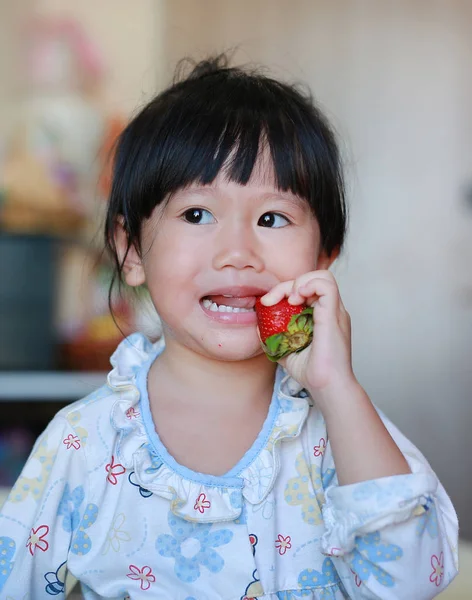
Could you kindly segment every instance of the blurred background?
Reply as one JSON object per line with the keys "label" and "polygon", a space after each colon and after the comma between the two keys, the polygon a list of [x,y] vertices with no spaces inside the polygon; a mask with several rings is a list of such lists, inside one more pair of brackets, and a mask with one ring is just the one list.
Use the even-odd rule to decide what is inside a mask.
{"label": "blurred background", "polygon": [[[59,407],[82,396],[104,381],[110,353],[122,336],[108,315],[107,300],[110,266],[101,254],[101,221],[109,186],[108,156],[115,137],[132,114],[171,80],[176,62],[186,55],[199,59],[208,54],[235,48],[234,63],[263,63],[276,77],[307,83],[340,135],[346,166],[352,222],[345,252],[334,269],[353,323],[353,351],[356,374],[373,400],[428,458],[452,498],[460,517],[462,539],[472,541],[472,434],[472,42],[472,2],[468,0],[336,0],[330,3],[312,0],[100,0],[18,0],[11,2],[0,3],[0,392],[0,486],[7,488],[14,481],[36,437]],[[139,304],[124,302],[117,308],[124,331],[138,329],[151,332],[157,327],[151,313]]]}

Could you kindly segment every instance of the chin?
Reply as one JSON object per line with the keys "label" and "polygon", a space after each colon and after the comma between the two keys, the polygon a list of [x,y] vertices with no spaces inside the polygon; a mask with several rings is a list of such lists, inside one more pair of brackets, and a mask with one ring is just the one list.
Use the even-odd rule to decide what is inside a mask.
{"label": "chin", "polygon": [[218,351],[213,353],[211,358],[215,359],[228,362],[239,362],[254,359],[263,355],[263,351],[259,348],[257,351],[249,352],[235,352],[230,350],[225,352],[218,348]]}
{"label": "chin", "polygon": [[220,340],[216,339],[207,344],[204,340],[200,345],[200,352],[213,359],[230,362],[234,362],[250,360],[258,357],[264,354],[260,343],[258,339],[252,343],[247,340],[243,343],[232,340],[224,339]]}

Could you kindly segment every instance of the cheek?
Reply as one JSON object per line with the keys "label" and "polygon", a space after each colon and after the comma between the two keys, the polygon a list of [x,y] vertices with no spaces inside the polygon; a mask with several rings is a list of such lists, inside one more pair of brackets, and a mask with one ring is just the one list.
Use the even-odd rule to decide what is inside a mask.
{"label": "cheek", "polygon": [[269,270],[277,274],[280,281],[284,281],[296,278],[305,273],[315,270],[316,266],[319,249],[317,237],[310,235],[296,236],[292,237],[276,247],[271,257]]}
{"label": "cheek", "polygon": [[189,306],[194,303],[196,293],[194,283],[196,277],[203,267],[202,260],[203,252],[196,252],[194,248],[189,248],[186,244],[172,242],[172,244],[163,237],[157,237],[144,262],[147,284],[157,310],[164,318],[164,313],[170,312],[174,314],[180,311],[182,315],[188,312]]}

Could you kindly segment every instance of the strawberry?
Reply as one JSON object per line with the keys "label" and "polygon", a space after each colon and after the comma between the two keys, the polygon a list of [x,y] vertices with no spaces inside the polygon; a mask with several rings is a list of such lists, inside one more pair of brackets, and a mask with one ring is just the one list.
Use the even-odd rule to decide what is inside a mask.
{"label": "strawberry", "polygon": [[286,298],[272,306],[263,306],[258,296],[256,300],[255,307],[261,341],[267,357],[274,362],[293,352],[299,352],[311,343],[313,335],[313,308],[302,305],[295,306],[288,303]]}

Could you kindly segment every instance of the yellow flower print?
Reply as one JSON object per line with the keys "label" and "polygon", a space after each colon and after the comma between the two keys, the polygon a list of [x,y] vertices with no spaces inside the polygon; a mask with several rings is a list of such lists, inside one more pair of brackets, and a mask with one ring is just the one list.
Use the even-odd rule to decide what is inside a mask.
{"label": "yellow flower print", "polygon": [[67,416],[67,420],[72,428],[73,428],[75,433],[80,439],[81,445],[86,445],[88,434],[87,430],[85,428],[78,426],[81,418],[81,415],[79,411],[74,411]]}
{"label": "yellow flower print", "polygon": [[119,513],[116,517],[108,533],[106,543],[104,548],[102,552],[103,555],[107,554],[111,548],[115,552],[120,552],[121,542],[131,541],[131,537],[129,533],[121,529],[125,522],[126,518],[123,513]]}
{"label": "yellow flower print", "polygon": [[272,451],[276,441],[279,439],[280,432],[282,432],[288,437],[295,437],[299,429],[299,425],[295,424],[289,426],[285,425],[281,426],[275,426],[268,440],[267,445],[267,450]]}
{"label": "yellow flower print", "polygon": [[29,461],[37,460],[40,466],[40,472],[38,476],[30,478],[25,476],[20,476],[11,491],[9,497],[9,501],[13,503],[24,501],[30,494],[36,502],[41,496],[44,490],[57,453],[57,449],[48,450],[48,439],[45,435],[32,455]]}
{"label": "yellow flower print", "polygon": [[[301,452],[296,459],[295,466],[299,476],[292,478],[287,482],[284,494],[285,500],[289,505],[294,506],[300,505],[302,509],[302,517],[305,522],[311,525],[318,525],[322,523],[322,518],[321,507],[325,501],[320,467],[307,462],[303,454]],[[331,478],[334,474],[334,470],[328,469],[327,475]]]}

